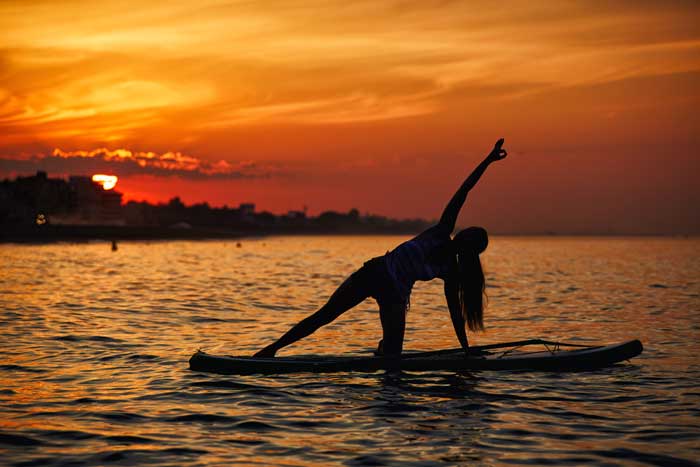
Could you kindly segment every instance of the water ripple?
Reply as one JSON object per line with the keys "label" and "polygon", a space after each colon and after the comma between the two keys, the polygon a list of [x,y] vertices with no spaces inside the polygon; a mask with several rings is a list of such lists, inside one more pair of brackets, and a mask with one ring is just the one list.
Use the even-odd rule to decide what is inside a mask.
{"label": "water ripple", "polygon": [[[172,465],[349,465],[451,466],[456,465],[625,465],[692,466],[700,459],[700,359],[700,241],[696,239],[633,238],[494,238],[484,256],[488,283],[487,333],[469,336],[477,344],[539,336],[587,344],[641,338],[646,352],[631,362],[602,370],[566,373],[428,372],[223,377],[189,372],[186,361],[198,347],[217,354],[251,354],[323,304],[336,285],[366,259],[384,253],[403,239],[395,237],[288,237],[246,240],[242,249],[227,241],[179,242],[123,242],[115,254],[104,243],[0,246],[4,269],[0,281],[0,340],[5,360],[0,367],[0,463],[17,466]],[[367,356],[381,336],[376,305],[369,299],[311,337],[281,352],[286,355],[355,353]],[[440,283],[417,283],[412,297],[405,348],[430,349],[456,346]]]}

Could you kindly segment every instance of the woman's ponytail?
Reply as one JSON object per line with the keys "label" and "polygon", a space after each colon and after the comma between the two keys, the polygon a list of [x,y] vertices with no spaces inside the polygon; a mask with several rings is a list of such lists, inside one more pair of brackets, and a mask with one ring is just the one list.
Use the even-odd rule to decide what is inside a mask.
{"label": "woman's ponytail", "polygon": [[459,288],[458,293],[459,299],[459,303],[464,320],[468,328],[473,331],[484,331],[483,316],[483,311],[485,304],[485,279],[480,259],[478,253],[470,251],[458,254],[457,259],[459,275]]}

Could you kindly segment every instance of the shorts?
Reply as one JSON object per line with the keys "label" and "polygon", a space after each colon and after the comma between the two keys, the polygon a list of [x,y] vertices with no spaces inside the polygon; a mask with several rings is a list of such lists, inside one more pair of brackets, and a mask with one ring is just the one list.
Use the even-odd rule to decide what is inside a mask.
{"label": "shorts", "polygon": [[374,298],[380,307],[392,305],[399,305],[407,311],[408,305],[408,300],[400,295],[396,288],[393,279],[389,274],[384,256],[380,256],[369,260],[357,271],[353,275],[356,279],[362,283],[369,296]]}

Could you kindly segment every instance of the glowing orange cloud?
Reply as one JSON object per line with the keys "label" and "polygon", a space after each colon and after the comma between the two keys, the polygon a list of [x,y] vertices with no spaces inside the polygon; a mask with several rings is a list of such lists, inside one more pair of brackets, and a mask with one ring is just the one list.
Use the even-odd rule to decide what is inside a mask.
{"label": "glowing orange cloud", "polygon": [[0,155],[0,175],[31,173],[42,171],[53,174],[73,175],[80,174],[112,174],[121,178],[142,175],[157,176],[171,178],[176,177],[199,180],[222,179],[226,180],[239,179],[261,179],[290,172],[282,164],[258,163],[251,161],[227,161],[222,159],[215,162],[205,160],[179,152],[134,151],[122,148],[108,149],[103,147],[98,149],[65,151],[57,148],[47,155],[42,153],[29,156],[20,155],[8,156]]}
{"label": "glowing orange cloud", "polygon": [[96,174],[92,176],[92,181],[101,184],[104,190],[110,190],[115,187],[119,177],[112,175]]}
{"label": "glowing orange cloud", "polygon": [[57,148],[53,150],[52,156],[66,159],[73,158],[99,158],[108,162],[120,162],[131,161],[142,167],[153,167],[173,171],[194,171],[208,175],[232,173],[240,167],[223,160],[216,162],[207,162],[180,152],[167,152],[160,154],[153,152],[137,152],[124,149],[111,150],[104,148],[100,148],[88,151],[84,150],[66,151]]}
{"label": "glowing orange cloud", "polygon": [[[205,178],[211,177],[232,178],[250,177],[255,178],[268,176],[276,170],[271,164],[260,164],[250,161],[244,161],[232,162],[221,159],[217,161],[208,161],[179,152],[170,152],[158,153],[151,151],[133,151],[121,148],[111,150],[103,147],[91,150],[83,150],[65,151],[58,148],[54,149],[50,156],[40,155],[31,158],[40,165],[50,163],[56,166],[61,166],[61,160],[66,167],[79,167],[83,165],[88,170],[97,162],[124,175],[130,175],[147,173],[165,175],[178,175]],[[13,162],[17,163],[17,158],[13,158]],[[0,162],[5,158],[0,157]]]}

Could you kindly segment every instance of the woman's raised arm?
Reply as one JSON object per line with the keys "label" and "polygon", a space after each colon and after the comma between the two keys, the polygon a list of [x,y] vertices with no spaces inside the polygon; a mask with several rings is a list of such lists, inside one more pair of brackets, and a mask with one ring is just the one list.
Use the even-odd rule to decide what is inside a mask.
{"label": "woman's raised arm", "polygon": [[468,193],[476,184],[487,168],[492,162],[500,160],[507,156],[506,150],[501,148],[504,142],[504,138],[500,138],[496,143],[492,151],[476,168],[466,179],[454,195],[446,207],[440,219],[439,224],[447,228],[451,232],[454,230],[458,215],[466,199]]}

